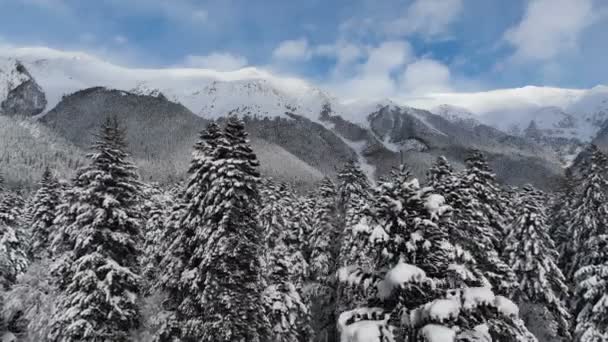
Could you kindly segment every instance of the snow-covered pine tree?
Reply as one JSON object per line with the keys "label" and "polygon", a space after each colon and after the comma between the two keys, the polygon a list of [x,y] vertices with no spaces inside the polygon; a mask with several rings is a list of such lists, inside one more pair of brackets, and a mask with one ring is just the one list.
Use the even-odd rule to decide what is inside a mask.
{"label": "snow-covered pine tree", "polygon": [[[269,324],[263,309],[263,298],[264,284],[262,275],[261,258],[263,245],[263,232],[256,220],[256,211],[259,203],[257,159],[248,142],[243,121],[232,115],[227,121],[224,131],[224,137],[218,147],[219,160],[215,163],[217,170],[211,182],[203,202],[205,224],[202,234],[206,239],[201,251],[204,252],[199,268],[202,272],[205,285],[200,295],[204,309],[200,341],[240,341],[263,342],[268,340]],[[184,222],[188,223],[190,218],[187,214]]]}
{"label": "snow-covered pine tree", "polygon": [[597,256],[602,252],[596,249],[601,245],[595,241],[608,233],[608,157],[593,144],[588,151],[591,158],[583,165],[581,182],[576,189],[574,198],[568,212],[568,219],[566,223],[567,238],[560,249],[564,252],[561,256],[565,275],[571,280],[579,269],[585,266],[602,264],[603,260]]}
{"label": "snow-covered pine tree", "polygon": [[50,256],[50,244],[51,228],[55,219],[60,198],[60,185],[50,169],[46,167],[42,175],[40,183],[40,187],[34,196],[31,211],[31,224],[32,234],[31,255],[36,259],[41,259]]}
{"label": "snow-covered pine tree", "polygon": [[337,203],[336,205],[337,195],[335,185],[329,178],[324,178],[320,183],[317,191],[314,197],[315,201],[313,218],[312,219],[312,233],[310,237],[311,254],[310,257],[310,272],[311,280],[324,283],[328,277],[336,271],[336,260],[338,256],[339,248],[339,241],[340,233],[337,222]]}
{"label": "snow-covered pine tree", "polygon": [[[436,341],[428,338],[444,332],[452,332],[449,338],[456,341],[456,331],[460,330],[462,335],[459,340],[464,341],[474,335],[479,326],[484,325],[488,335],[499,341],[534,341],[534,337],[529,333],[517,315],[517,306],[504,297],[496,296],[489,287],[475,287],[485,282],[473,259],[467,251],[449,242],[450,207],[446,205],[443,196],[433,193],[431,188],[421,188],[416,180],[408,180],[403,177],[381,183],[372,210],[374,218],[369,240],[376,244],[377,269],[371,272],[351,267],[345,267],[339,271],[339,279],[343,282],[356,286],[369,296],[371,306],[344,312],[340,317],[339,324],[343,338],[369,332],[370,336],[385,336],[387,342],[397,336],[408,341]],[[386,341],[379,338],[371,341]]]}
{"label": "snow-covered pine tree", "polygon": [[575,300],[577,312],[574,333],[574,341],[579,342],[603,342],[608,340],[608,252],[608,239],[605,235],[599,250],[603,251],[601,256],[605,261],[602,263],[595,265],[584,266],[575,273],[575,280],[576,284],[575,293]]}
{"label": "snow-covered pine tree", "polygon": [[135,166],[130,162],[126,151],[125,132],[116,118],[108,118],[102,125],[90,156],[90,164],[79,171],[72,188],[67,196],[69,200],[56,220],[64,235],[63,248],[66,252],[67,266],[59,281],[61,293],[58,299],[58,310],[51,323],[51,330],[48,337],[50,341],[66,342],[73,341],[131,341],[131,332],[140,324],[137,303],[140,281],[137,264],[140,217],[137,204],[140,194],[140,186]]}
{"label": "snow-covered pine tree", "polygon": [[23,200],[19,194],[6,190],[0,191],[0,287],[7,290],[15,280],[17,276],[25,271],[29,262],[28,254],[30,237],[29,231],[25,230],[23,219]]}
{"label": "snow-covered pine tree", "polygon": [[432,187],[436,191],[441,193],[451,190],[450,186],[454,181],[454,171],[452,166],[444,156],[439,156],[426,174],[426,184]]}
{"label": "snow-covered pine tree", "polygon": [[[180,338],[184,341],[242,341],[261,342],[269,340],[269,324],[264,310],[263,293],[265,286],[262,275],[263,233],[255,218],[259,202],[257,160],[247,141],[243,121],[231,115],[222,134],[214,123],[202,134],[202,138],[196,146],[190,171],[191,175],[184,196],[185,208],[179,229],[170,248],[170,254],[162,261],[171,277],[177,274],[177,279],[162,279],[168,285],[170,299],[176,307],[175,320],[179,327],[172,325],[169,334],[166,330],[159,340],[170,341]],[[170,336],[176,332],[180,336]]]}
{"label": "snow-covered pine tree", "polygon": [[271,340],[278,342],[294,342],[309,339],[310,331],[308,308],[301,296],[301,291],[304,277],[308,268],[300,249],[299,236],[299,227],[294,214],[296,201],[294,196],[285,184],[278,185],[270,180],[265,180],[261,190],[262,205],[259,211],[258,220],[265,233],[265,270],[267,287],[264,292],[268,315],[272,328]]}
{"label": "snow-covered pine tree", "polygon": [[[363,234],[369,229],[369,217],[364,213],[369,201],[371,187],[367,178],[357,163],[351,160],[347,162],[337,175],[338,183],[337,189],[338,197],[338,217],[340,236],[340,247],[337,261],[338,267],[356,264],[368,270],[373,269],[373,262],[368,250],[367,235]],[[366,298],[338,283],[336,303],[336,314],[363,302]]]}
{"label": "snow-covered pine tree", "polygon": [[549,224],[550,229],[549,232],[555,243],[558,254],[558,265],[562,271],[565,269],[562,263],[563,262],[570,259],[564,255],[568,252],[566,249],[569,236],[567,225],[574,200],[577,196],[574,196],[576,187],[575,186],[576,182],[570,169],[566,169],[565,174],[565,178],[551,199],[549,206],[550,207]]}
{"label": "snow-covered pine tree", "polygon": [[337,285],[333,276],[337,270],[337,266],[340,248],[340,238],[341,234],[338,216],[336,187],[330,178],[325,177],[318,185],[316,190],[308,198],[312,209],[311,222],[311,233],[308,237],[309,263],[309,282],[306,288],[305,296],[310,303],[310,308],[312,319],[312,326],[315,333],[314,341],[329,341],[338,334],[335,330],[336,314],[335,310],[337,295]]}
{"label": "snow-covered pine tree", "polygon": [[[554,339],[561,338],[570,340],[569,324],[570,315],[562,299],[566,296],[568,291],[563,274],[556,264],[558,256],[553,241],[548,233],[546,210],[543,204],[546,195],[528,185],[522,189],[516,203],[518,214],[516,218],[509,227],[506,242],[505,257],[516,275],[519,286],[514,291],[513,298],[516,302],[537,305],[547,309],[557,324],[555,331]],[[537,321],[537,317],[532,319]]]}
{"label": "snow-covered pine tree", "polygon": [[506,222],[510,222],[512,218],[509,217],[510,211],[509,199],[504,190],[497,184],[495,175],[490,168],[483,153],[479,151],[474,150],[465,161],[466,165],[463,181],[470,187],[475,190],[475,195],[482,207],[484,215],[488,218],[496,236],[497,242],[501,242],[506,233],[505,228]]}
{"label": "snow-covered pine tree", "polygon": [[159,274],[163,272],[158,267],[163,257],[166,253],[168,245],[165,234],[166,220],[171,212],[171,208],[177,201],[170,192],[156,185],[151,186],[146,186],[143,192],[144,201],[142,210],[144,213],[143,245],[141,257],[141,273],[143,277],[143,294],[148,295],[153,291],[158,280]]}
{"label": "snow-covered pine tree", "polygon": [[204,252],[202,248],[206,242],[206,236],[201,235],[205,224],[205,197],[215,174],[216,167],[214,163],[219,159],[218,146],[223,138],[223,134],[220,128],[215,122],[211,122],[201,133],[198,141],[194,146],[189,171],[190,176],[184,190],[177,190],[181,195],[170,211],[164,225],[164,231],[162,239],[166,241],[164,249],[166,251],[159,267],[164,270],[160,275],[158,287],[162,289],[168,297],[165,305],[171,314],[166,315],[165,320],[157,333],[156,340],[162,342],[176,341],[182,339],[195,339],[202,334],[202,317],[204,308],[201,301],[200,295],[204,287],[203,273],[199,269]]}
{"label": "snow-covered pine tree", "polygon": [[[0,291],[7,291],[15,282],[18,276],[25,272],[29,264],[28,252],[29,248],[29,232],[24,227],[23,214],[23,200],[18,193],[14,193],[3,188],[3,179],[0,183]],[[21,330],[19,317],[4,316],[0,318],[0,331],[18,332]],[[3,294],[0,298],[0,307],[4,313],[4,307],[6,298]]]}
{"label": "snow-covered pine tree", "polygon": [[572,275],[574,294],[572,302],[572,308],[576,318],[574,336],[576,342],[593,342],[606,341],[608,337],[608,221],[608,183],[607,179],[608,165],[608,157],[593,144],[589,149],[590,158],[581,171],[582,177],[570,210],[570,218],[566,224],[570,245],[564,248],[572,258],[572,263],[564,262],[568,274]]}
{"label": "snow-covered pine tree", "polygon": [[502,241],[501,237],[505,230],[504,225],[506,218],[502,216],[500,211],[506,211],[504,203],[498,203],[505,200],[500,190],[494,182],[494,176],[491,172],[482,154],[475,152],[468,160],[465,172],[456,176],[454,181],[445,180],[442,184],[443,195],[453,210],[454,229],[449,230],[450,240],[470,252],[481,270],[497,294],[509,295],[515,283],[515,275],[500,255]]}
{"label": "snow-covered pine tree", "polygon": [[359,166],[353,161],[349,161],[337,175],[338,181],[338,210],[339,220],[341,224],[341,243],[339,259],[339,264],[343,266],[351,264],[355,262],[361,263],[365,263],[365,252],[359,248],[363,246],[358,235],[358,228],[366,225],[367,218],[365,217],[364,212],[369,200],[371,187],[367,178]]}

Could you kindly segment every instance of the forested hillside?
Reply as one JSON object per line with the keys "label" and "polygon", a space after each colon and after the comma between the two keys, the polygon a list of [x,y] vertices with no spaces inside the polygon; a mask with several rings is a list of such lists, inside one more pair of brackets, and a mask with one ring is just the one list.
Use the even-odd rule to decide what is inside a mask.
{"label": "forested hillside", "polygon": [[[84,157],[80,149],[58,139],[35,144],[23,136],[45,136],[45,129],[6,117],[4,141],[40,152],[34,160],[20,160],[15,151],[3,157],[2,175],[20,175],[20,168],[9,168],[14,163],[32,167],[23,177],[35,177],[39,185],[31,192],[22,191],[18,184],[0,183],[0,238],[1,324],[3,341],[348,341],[356,342],[417,341],[564,341],[599,342],[608,339],[607,321],[608,265],[607,236],[608,157],[592,145],[586,152],[591,157],[554,193],[545,193],[529,185],[517,188],[498,183],[482,152],[470,151],[461,171],[454,170],[446,158],[439,157],[421,180],[413,177],[409,165],[401,165],[377,182],[372,182],[355,160],[342,165],[335,179],[317,177],[315,186],[305,191],[287,182],[260,176],[260,162],[249,141],[245,123],[234,115],[207,125],[193,147],[186,180],[159,185],[142,178],[146,165],[136,163],[129,154],[129,133],[117,117],[105,119],[93,131],[91,153]],[[264,159],[280,163],[281,153]]]}

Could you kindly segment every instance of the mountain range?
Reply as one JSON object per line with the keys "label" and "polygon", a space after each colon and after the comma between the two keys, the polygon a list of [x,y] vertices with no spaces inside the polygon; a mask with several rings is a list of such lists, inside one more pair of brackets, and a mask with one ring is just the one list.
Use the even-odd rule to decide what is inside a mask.
{"label": "mountain range", "polygon": [[[357,158],[370,179],[377,179],[402,162],[408,163],[419,178],[438,155],[445,155],[460,169],[466,156],[473,148],[485,152],[499,179],[515,185],[531,182],[543,188],[551,188],[585,144],[594,140],[601,143],[606,140],[604,122],[608,117],[608,87],[600,86],[587,90],[529,87],[472,94],[435,94],[425,101],[413,98],[410,104],[386,99],[345,101],[300,79],[277,76],[262,70],[250,68],[227,72],[199,69],[136,69],[121,67],[82,53],[71,53],[42,48],[20,49],[11,56],[0,56],[0,111],[4,117],[26,117],[28,127],[41,127],[47,136],[53,135],[83,153],[91,142],[92,134],[102,119],[109,115],[119,116],[128,128],[128,139],[131,151],[146,178],[159,181],[179,179],[187,169],[190,152],[200,130],[211,120],[222,120],[226,115],[235,114],[245,117],[254,148],[260,159],[263,174],[305,186],[335,172],[346,161]],[[2,123],[8,131],[10,125],[23,125],[19,120],[7,119]],[[9,168],[5,150],[0,157],[0,168]],[[49,138],[41,135],[38,140],[43,145]],[[20,174],[19,182],[32,178]]]}

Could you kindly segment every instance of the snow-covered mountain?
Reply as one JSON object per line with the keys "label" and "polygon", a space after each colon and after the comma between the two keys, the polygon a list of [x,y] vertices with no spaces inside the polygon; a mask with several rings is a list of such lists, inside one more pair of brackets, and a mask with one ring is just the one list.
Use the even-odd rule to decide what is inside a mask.
{"label": "snow-covered mountain", "polygon": [[[84,53],[58,51],[46,48],[20,48],[0,51],[1,70],[0,75],[0,104],[10,102],[14,113],[40,114],[37,118],[45,118],[50,111],[62,116],[65,123],[71,122],[70,115],[75,115],[68,105],[58,106],[64,99],[81,99],[86,105],[79,111],[88,111],[90,116],[103,115],[95,96],[103,97],[112,110],[128,111],[132,103],[155,103],[130,95],[156,98],[169,109],[168,101],[182,105],[188,111],[206,119],[220,118],[232,112],[255,118],[250,127],[254,137],[281,147],[323,173],[333,172],[337,164],[353,155],[364,165],[370,177],[380,177],[401,161],[416,163],[421,176],[436,156],[445,154],[459,164],[469,150],[479,148],[491,155],[495,163],[504,169],[497,172],[499,176],[517,183],[525,182],[527,177],[521,165],[534,165],[534,172],[558,175],[555,166],[579,147],[570,143],[556,147],[526,139],[524,130],[535,117],[540,134],[589,140],[605,116],[605,89],[575,90],[534,87],[466,94],[431,94],[424,102],[394,99],[363,99],[344,101],[302,79],[279,76],[264,70],[250,67],[234,71],[221,72],[212,70],[187,68],[144,69],[118,66]],[[584,110],[592,114],[582,121],[568,109]],[[109,93],[101,91],[82,92],[96,87],[103,87],[119,91]],[[130,100],[120,102],[116,96],[121,92]],[[264,117],[281,119],[260,121]],[[429,110],[416,109],[418,104]],[[514,134],[505,134],[495,127]],[[79,93],[75,98],[67,95]]]}
{"label": "snow-covered mountain", "polygon": [[463,125],[468,127],[473,128],[481,124],[479,120],[479,116],[474,114],[469,110],[465,108],[451,105],[447,104],[442,104],[430,110],[434,114],[441,116],[450,121],[455,123],[459,123]]}
{"label": "snow-covered mountain", "polygon": [[17,60],[25,66],[45,92],[47,101],[46,111],[52,109],[64,96],[86,88],[101,86],[128,91],[142,95],[164,96],[172,101],[181,103],[196,114],[208,118],[220,117],[230,112],[247,113],[252,115],[288,117],[284,113],[295,111],[315,121],[324,103],[334,101],[328,94],[298,79],[283,77],[277,77],[265,71],[254,68],[246,68],[235,71],[225,72],[203,69],[174,68],[170,69],[139,69],[122,67],[106,62],[88,54],[58,51],[45,48],[13,49],[10,56],[0,56],[0,102],[6,98],[8,91],[27,81],[27,77],[15,72],[14,67]]}
{"label": "snow-covered mountain", "polygon": [[470,119],[475,120],[470,122],[474,126],[476,121],[496,128],[511,135],[523,137],[552,149],[558,156],[564,165],[569,165],[583,148],[585,144],[589,143],[595,138],[605,125],[608,118],[608,86],[597,86],[586,90],[532,87],[476,93],[476,99],[464,94],[459,95],[453,93],[451,98],[456,103],[467,104],[473,108],[478,108],[476,113],[463,108],[451,105],[442,105],[432,109],[433,112],[444,117],[453,122],[466,122]]}
{"label": "snow-covered mountain", "polygon": [[[222,72],[212,70],[184,68],[148,69],[129,68],[115,65],[85,53],[60,51],[47,48],[14,48],[0,51],[0,102],[5,100],[11,90],[30,79],[30,73],[46,95],[45,112],[53,108],[64,96],[86,88],[100,86],[128,91],[142,95],[163,96],[172,101],[181,103],[197,115],[208,118],[217,118],[232,112],[251,115],[287,118],[289,113],[295,113],[317,122],[324,107],[329,105],[334,113],[353,123],[364,126],[368,125],[369,115],[383,107],[405,105],[426,109],[452,122],[471,127],[483,123],[509,133],[522,134],[533,120],[543,134],[551,137],[574,138],[587,143],[595,136],[608,116],[608,87],[600,86],[587,90],[527,86],[520,88],[471,93],[432,94],[422,99],[384,100],[371,100],[343,101],[301,79],[277,76],[264,70],[250,67],[234,71]],[[21,62],[29,73],[18,72],[16,67]]]}

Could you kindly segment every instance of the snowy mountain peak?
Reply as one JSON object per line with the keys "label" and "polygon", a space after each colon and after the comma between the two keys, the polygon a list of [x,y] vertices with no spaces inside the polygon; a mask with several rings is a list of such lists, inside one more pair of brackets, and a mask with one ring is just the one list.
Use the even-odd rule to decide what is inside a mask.
{"label": "snowy mountain peak", "polygon": [[136,87],[129,90],[129,92],[138,95],[155,97],[160,98],[165,98],[166,100],[166,97],[159,89],[150,87],[144,82],[139,82],[136,86]]}
{"label": "snowy mountain peak", "polygon": [[25,82],[29,81],[31,77],[23,66],[19,61],[15,59],[10,58],[8,59],[0,59],[0,102],[2,102],[12,90],[16,88]]}
{"label": "snowy mountain peak", "polygon": [[455,123],[462,124],[469,128],[473,128],[481,124],[479,120],[477,115],[473,114],[472,112],[465,108],[446,104],[442,104],[430,110],[431,113],[438,115],[446,119],[451,122]]}

